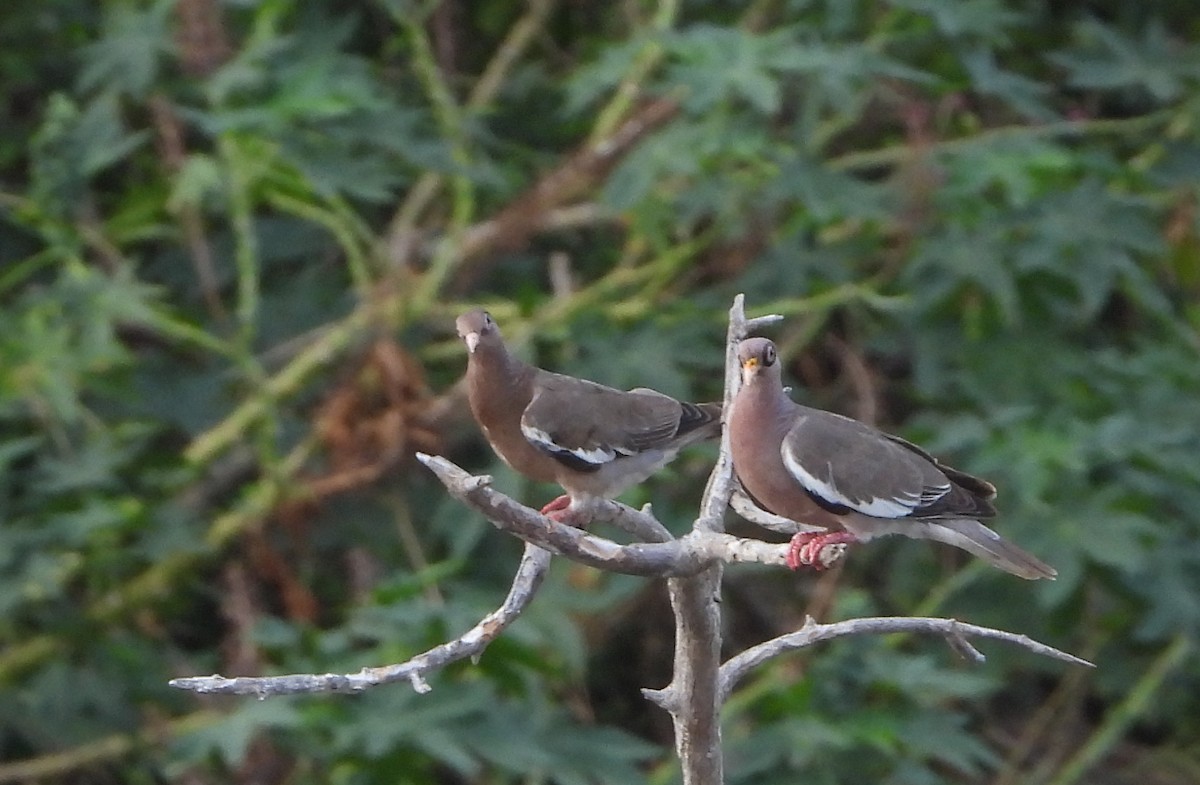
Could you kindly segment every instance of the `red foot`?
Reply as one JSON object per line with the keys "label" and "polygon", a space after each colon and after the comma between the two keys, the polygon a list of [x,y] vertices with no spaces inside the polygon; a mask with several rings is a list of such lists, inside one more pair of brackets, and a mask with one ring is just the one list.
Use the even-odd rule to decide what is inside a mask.
{"label": "red foot", "polygon": [[572,499],[567,495],[561,495],[549,502],[541,508],[540,512],[544,515],[551,517],[556,517],[549,514],[558,511],[565,510],[570,506]]}
{"label": "red foot", "polygon": [[573,500],[567,495],[562,495],[546,504],[541,510],[542,514],[549,518],[565,525],[582,528],[588,523],[589,518],[581,514],[582,510],[572,507]]}
{"label": "red foot", "polygon": [[563,524],[571,526],[580,526],[575,511],[568,509],[561,509],[546,513],[546,517]]}
{"label": "red foot", "polygon": [[[804,565],[819,571],[829,568],[840,558],[846,545],[857,542],[857,538],[851,533],[844,531],[835,532],[802,532],[795,535],[790,542],[786,560],[787,566],[794,571]],[[825,548],[830,548],[829,553],[825,552]]]}

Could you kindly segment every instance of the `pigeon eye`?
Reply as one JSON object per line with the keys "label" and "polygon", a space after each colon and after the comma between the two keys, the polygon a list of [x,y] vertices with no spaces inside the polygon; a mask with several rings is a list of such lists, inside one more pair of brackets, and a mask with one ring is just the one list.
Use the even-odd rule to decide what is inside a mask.
{"label": "pigeon eye", "polygon": [[763,356],[764,365],[769,366],[774,364],[776,360],[776,351],[773,346],[768,345],[765,349]]}

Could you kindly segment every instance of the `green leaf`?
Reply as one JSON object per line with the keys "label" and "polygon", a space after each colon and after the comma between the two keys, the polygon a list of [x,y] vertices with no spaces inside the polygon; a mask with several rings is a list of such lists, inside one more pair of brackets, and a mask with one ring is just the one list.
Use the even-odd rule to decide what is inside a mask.
{"label": "green leaf", "polygon": [[262,730],[273,728],[283,729],[296,727],[302,718],[293,701],[285,698],[278,698],[268,701],[245,701],[236,709],[210,725],[178,735],[170,743],[174,755],[184,760],[200,760],[215,752],[225,764],[232,767],[240,766],[245,759],[252,742]]}
{"label": "green leaf", "polygon": [[1118,29],[1093,18],[1078,25],[1077,34],[1079,41],[1076,47],[1050,55],[1050,59],[1066,69],[1072,86],[1102,90],[1111,90],[1135,88],[1143,90],[1160,103],[1177,98],[1200,78],[1200,45],[1183,43],[1171,37],[1160,20],[1155,20],[1146,26],[1139,39],[1126,35]]}
{"label": "green leaf", "polygon": [[1050,86],[999,67],[991,50],[980,47],[972,50],[962,57],[963,64],[970,76],[973,89],[982,94],[1000,98],[1025,117],[1043,122],[1056,119],[1056,115],[1046,104],[1046,99],[1052,92]]}
{"label": "green leaf", "polygon": [[1010,7],[1001,0],[962,0],[952,3],[945,3],[938,0],[892,0],[890,5],[928,16],[943,35],[953,39],[966,38],[986,41],[990,46],[1007,43],[1009,37],[1005,34],[1009,28],[1017,27],[1028,20],[1027,15]]}
{"label": "green leaf", "polygon": [[172,0],[154,0],[148,7],[140,8],[124,3],[105,4],[103,36],[83,49],[83,66],[79,78],[79,89],[85,92],[123,93],[138,98],[145,96],[158,75],[160,57],[167,53],[168,21],[175,4]]}

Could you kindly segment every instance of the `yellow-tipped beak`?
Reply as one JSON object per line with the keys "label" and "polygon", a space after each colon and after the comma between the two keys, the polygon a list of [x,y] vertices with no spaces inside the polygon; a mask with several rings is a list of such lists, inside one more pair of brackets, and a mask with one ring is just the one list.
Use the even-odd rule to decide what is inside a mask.
{"label": "yellow-tipped beak", "polygon": [[749,357],[741,363],[742,370],[741,375],[743,384],[749,384],[757,377],[757,373],[760,363],[758,357]]}
{"label": "yellow-tipped beak", "polygon": [[469,353],[473,354],[479,344],[480,338],[480,334],[477,332],[471,332],[466,334],[463,338]]}

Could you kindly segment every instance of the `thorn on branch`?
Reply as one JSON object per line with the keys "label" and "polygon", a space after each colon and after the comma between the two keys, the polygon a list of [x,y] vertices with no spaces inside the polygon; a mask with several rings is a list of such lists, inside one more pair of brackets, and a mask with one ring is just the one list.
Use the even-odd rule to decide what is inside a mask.
{"label": "thorn on branch", "polygon": [[678,711],[678,700],[674,692],[669,688],[659,689],[643,688],[641,691],[642,696],[647,700],[673,715]]}
{"label": "thorn on branch", "polygon": [[976,664],[983,664],[986,660],[986,656],[970,643],[963,634],[956,620],[952,620],[945,638],[950,647],[963,658]]}
{"label": "thorn on branch", "polygon": [[414,691],[418,694],[426,694],[431,692],[432,688],[424,678],[419,670],[414,670],[409,675],[409,681]]}

